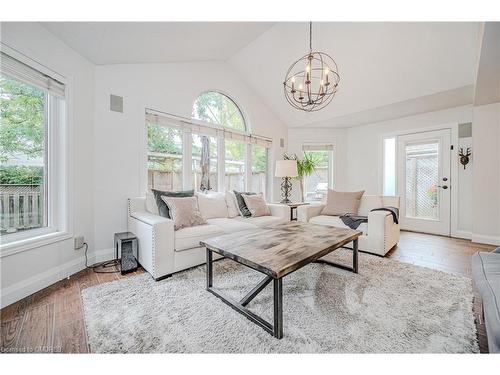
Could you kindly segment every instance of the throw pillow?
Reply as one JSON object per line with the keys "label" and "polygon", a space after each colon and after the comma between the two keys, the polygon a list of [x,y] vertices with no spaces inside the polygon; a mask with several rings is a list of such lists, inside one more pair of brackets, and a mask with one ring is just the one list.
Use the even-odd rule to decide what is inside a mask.
{"label": "throw pillow", "polygon": [[248,209],[244,200],[242,196],[242,194],[249,195],[254,195],[257,193],[249,192],[238,192],[234,190],[235,191],[233,191],[236,197],[236,199],[238,210],[241,216],[246,217],[252,217],[251,213]]}
{"label": "throw pillow", "polygon": [[240,215],[237,207],[236,198],[234,193],[230,191],[226,191],[226,203],[228,212],[228,216],[229,218],[233,218]]}
{"label": "throw pillow", "polygon": [[174,192],[175,191],[162,191],[154,189],[151,189],[154,195],[158,209],[159,215],[167,218],[171,218],[169,214],[169,209],[166,203],[162,199],[163,196],[176,197],[194,197],[194,190]]}
{"label": "throw pillow", "polygon": [[146,211],[155,215],[159,215],[159,212],[154,195],[150,192],[146,192]]}
{"label": "throw pillow", "polygon": [[171,218],[174,222],[174,231],[183,228],[201,225],[207,223],[202,217],[198,207],[198,201],[196,197],[176,197],[162,196],[162,199],[168,207]]}
{"label": "throw pillow", "polygon": [[322,209],[321,215],[341,216],[347,213],[357,215],[362,195],[364,194],[364,191],[352,192],[338,192],[330,188],[328,191],[326,206]]}
{"label": "throw pillow", "polygon": [[224,193],[197,193],[198,202],[199,210],[202,216],[206,220],[212,218],[228,218],[228,208],[226,204],[226,198]]}
{"label": "throw pillow", "polygon": [[267,216],[272,215],[266,202],[261,194],[255,195],[250,195],[242,194],[242,196],[248,209],[250,212],[252,217]]}

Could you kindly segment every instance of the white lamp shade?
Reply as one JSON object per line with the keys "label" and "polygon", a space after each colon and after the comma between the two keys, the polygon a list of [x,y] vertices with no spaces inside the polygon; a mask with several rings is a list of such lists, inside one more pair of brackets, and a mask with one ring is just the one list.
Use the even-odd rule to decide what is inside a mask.
{"label": "white lamp shade", "polygon": [[296,160],[278,160],[280,161],[276,161],[276,165],[275,174],[276,177],[298,177],[297,164]]}

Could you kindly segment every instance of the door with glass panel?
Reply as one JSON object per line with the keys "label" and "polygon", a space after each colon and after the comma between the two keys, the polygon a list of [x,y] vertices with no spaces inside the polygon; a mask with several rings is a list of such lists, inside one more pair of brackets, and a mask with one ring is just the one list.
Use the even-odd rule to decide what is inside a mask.
{"label": "door with glass panel", "polygon": [[450,190],[451,186],[450,175],[450,129],[426,132],[401,136],[397,137],[398,163],[398,192],[401,198],[401,205],[400,220],[401,228],[414,231],[444,235],[450,235]]}

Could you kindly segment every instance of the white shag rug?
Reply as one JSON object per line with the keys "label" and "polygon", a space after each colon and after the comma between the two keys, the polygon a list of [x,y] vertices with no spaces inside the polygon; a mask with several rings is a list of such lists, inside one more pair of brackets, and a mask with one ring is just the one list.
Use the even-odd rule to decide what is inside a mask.
{"label": "white shag rug", "polygon": [[[156,282],[147,274],[87,288],[82,293],[87,333],[91,351],[97,353],[341,353],[479,353],[472,309],[473,292],[470,279],[464,277],[360,253],[359,275],[323,264],[311,264],[283,278],[284,338],[277,340],[205,290],[205,267],[203,266],[176,274],[170,278]],[[238,300],[262,279],[263,275],[228,260],[221,260],[214,264],[214,286]],[[272,283],[246,307],[272,322]],[[327,255],[328,259],[350,263],[352,255],[346,249]]]}

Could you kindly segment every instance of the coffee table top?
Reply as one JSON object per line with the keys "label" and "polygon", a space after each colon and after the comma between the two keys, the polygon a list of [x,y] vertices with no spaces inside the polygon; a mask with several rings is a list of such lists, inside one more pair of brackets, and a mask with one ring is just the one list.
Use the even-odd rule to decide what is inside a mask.
{"label": "coffee table top", "polygon": [[210,238],[200,242],[201,245],[224,256],[275,278],[280,278],[318,259],[358,238],[363,233],[355,230],[297,222],[290,222],[266,228],[242,231]]}

